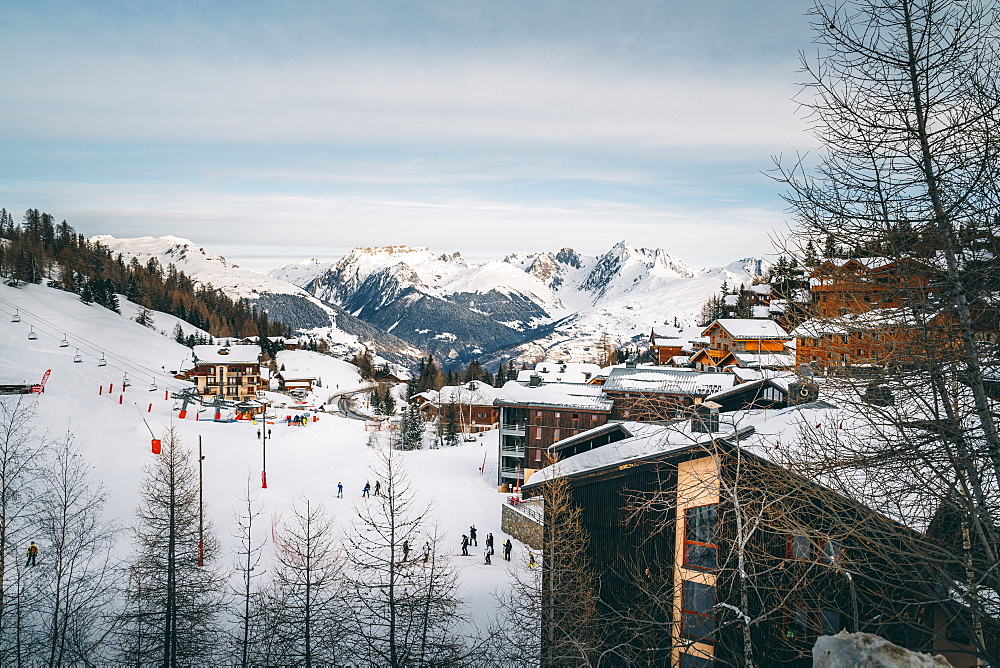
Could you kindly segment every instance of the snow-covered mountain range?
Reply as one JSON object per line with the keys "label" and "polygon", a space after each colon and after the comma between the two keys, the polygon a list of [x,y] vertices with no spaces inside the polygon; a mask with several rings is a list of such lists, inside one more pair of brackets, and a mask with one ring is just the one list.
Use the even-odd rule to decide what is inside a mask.
{"label": "snow-covered mountain range", "polygon": [[458,252],[439,254],[425,248],[401,246],[355,248],[334,263],[310,259],[261,274],[238,266],[188,240],[172,237],[120,239],[104,236],[94,238],[127,258],[135,257],[144,263],[154,256],[163,267],[171,263],[200,283],[209,284],[231,296],[245,298],[300,331],[326,338],[342,354],[367,343],[388,360],[409,363],[425,352],[461,363],[477,357],[488,363],[503,357],[593,362],[601,336],[623,342],[646,334],[653,324],[668,322],[692,323],[705,300],[725,282],[734,287],[767,273],[771,264],[756,257],[739,260],[724,267],[696,269],[661,249],[634,248],[624,240],[600,256],[586,256],[566,247],[558,252],[514,253],[500,260],[472,264]]}
{"label": "snow-covered mountain range", "polygon": [[355,248],[334,264],[312,259],[273,270],[269,276],[291,281],[324,302],[341,306],[353,315],[437,356],[463,360],[478,356],[488,360],[507,354],[572,361],[590,361],[602,333],[622,342],[647,333],[652,324],[670,321],[692,322],[704,301],[725,282],[732,286],[748,283],[770,270],[770,262],[750,257],[719,268],[695,269],[661,249],[635,248],[623,240],[602,256],[584,256],[567,247],[555,253],[513,253],[502,260],[470,264],[459,253],[437,254],[426,248],[405,247]]}

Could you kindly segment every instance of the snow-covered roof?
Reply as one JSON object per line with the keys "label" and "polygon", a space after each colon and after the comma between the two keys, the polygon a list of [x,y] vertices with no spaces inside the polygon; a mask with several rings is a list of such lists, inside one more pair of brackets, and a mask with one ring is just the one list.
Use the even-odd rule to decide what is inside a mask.
{"label": "snow-covered roof", "polygon": [[536,387],[529,387],[517,381],[508,381],[503,387],[498,389],[494,403],[498,405],[562,407],[601,411],[610,411],[612,407],[612,400],[605,396],[601,386],[563,383],[543,384]]}
{"label": "snow-covered roof", "polygon": [[653,339],[653,345],[659,347],[671,347],[680,346],[685,342],[681,339],[676,337],[666,338],[657,337]]}
{"label": "snow-covered roof", "polygon": [[723,299],[724,304],[727,306],[737,306],[739,301],[739,296],[730,294],[731,295],[726,295]]}
{"label": "snow-covered roof", "polygon": [[769,367],[774,368],[789,368],[795,365],[795,359],[794,355],[782,353],[767,353],[761,354],[750,352],[734,352],[733,354],[737,359],[741,366],[751,368]]}
{"label": "snow-covered roof", "polygon": [[786,339],[790,336],[779,324],[772,320],[763,319],[722,318],[714,321],[701,333],[704,337],[713,327],[717,325],[723,328],[732,338],[741,339]]}
{"label": "snow-covered roof", "polygon": [[690,359],[690,356],[684,355],[679,355],[675,356],[671,356],[669,359],[670,362],[678,366],[682,366],[687,365]]}
{"label": "snow-covered roof", "polygon": [[541,376],[543,383],[586,383],[601,372],[601,368],[598,364],[584,363],[566,363],[542,362],[537,364],[533,370],[523,370],[518,373],[517,381],[528,382],[533,375]]}
{"label": "snow-covered roof", "polygon": [[465,385],[455,386],[445,386],[440,389],[437,400],[441,405],[452,403],[466,405],[492,405],[497,397],[499,390],[481,381],[471,381]]}
{"label": "snow-covered roof", "polygon": [[602,389],[607,392],[627,392],[694,395],[702,396],[711,394],[732,386],[736,378],[731,374],[701,372],[694,369],[667,367],[639,367],[637,368],[616,368],[612,370]]}
{"label": "snow-covered roof", "polygon": [[194,356],[198,364],[225,364],[258,363],[261,353],[261,347],[254,345],[235,345],[229,346],[207,345],[197,345],[192,348]]}
{"label": "snow-covered roof", "polygon": [[765,283],[762,284],[752,285],[745,289],[747,290],[761,295],[770,295],[772,290],[772,285]]}
{"label": "snow-covered roof", "polygon": [[761,305],[751,306],[751,317],[755,319],[765,319],[769,317],[770,311],[769,307]]}

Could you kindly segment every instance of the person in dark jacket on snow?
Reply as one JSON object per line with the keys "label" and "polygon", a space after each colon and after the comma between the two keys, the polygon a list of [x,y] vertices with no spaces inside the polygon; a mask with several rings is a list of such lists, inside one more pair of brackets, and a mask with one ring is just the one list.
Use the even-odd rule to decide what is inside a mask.
{"label": "person in dark jacket on snow", "polygon": [[462,539],[462,556],[469,556],[468,550],[469,544],[469,540],[468,536],[463,534]]}
{"label": "person in dark jacket on snow", "polygon": [[409,551],[410,553],[410,548],[408,540],[404,540],[402,547],[402,551],[403,555],[402,560],[404,562],[408,561]]}
{"label": "person in dark jacket on snow", "polygon": [[512,543],[509,537],[503,544],[503,556],[504,560],[510,561],[511,559]]}
{"label": "person in dark jacket on snow", "polygon": [[472,545],[478,546],[477,537],[477,531],[474,525],[470,526],[469,538]]}
{"label": "person in dark jacket on snow", "polygon": [[363,489],[363,493],[362,496],[365,497],[369,497],[369,493],[371,488],[370,484],[366,480],[366,483]]}
{"label": "person in dark jacket on snow", "polygon": [[380,485],[380,481],[377,480],[374,486],[374,490],[373,491],[375,496],[376,496],[380,495],[380,490],[381,486]]}
{"label": "person in dark jacket on snow", "polygon": [[490,531],[487,536],[485,543],[488,550],[491,555],[494,553],[494,540],[493,535]]}

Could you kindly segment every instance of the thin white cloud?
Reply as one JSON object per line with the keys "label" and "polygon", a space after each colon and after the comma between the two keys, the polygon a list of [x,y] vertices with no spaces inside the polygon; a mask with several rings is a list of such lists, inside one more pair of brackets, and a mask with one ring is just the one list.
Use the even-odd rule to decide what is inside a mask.
{"label": "thin white cloud", "polygon": [[418,143],[451,142],[652,147],[786,146],[801,144],[802,123],[794,118],[793,84],[776,83],[772,75],[722,72],[640,71],[555,59],[536,52],[501,61],[494,58],[449,62],[392,63],[362,54],[353,60],[268,65],[232,63],[227,66],[200,61],[120,56],[85,55],[71,62],[41,55],[0,72],[0,85],[19,94],[9,97],[0,113],[1,132],[8,136],[89,140],[237,141],[242,142],[333,142]]}

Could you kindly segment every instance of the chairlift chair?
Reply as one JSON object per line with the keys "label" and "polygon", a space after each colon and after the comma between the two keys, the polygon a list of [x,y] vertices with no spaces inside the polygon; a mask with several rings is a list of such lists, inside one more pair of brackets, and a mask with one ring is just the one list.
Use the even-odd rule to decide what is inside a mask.
{"label": "chairlift chair", "polygon": [[73,360],[74,363],[82,363],[83,359],[80,353],[78,348],[74,357]]}
{"label": "chairlift chair", "polygon": [[38,339],[38,335],[34,332],[33,327],[34,326],[30,326],[30,330],[28,336],[26,337],[30,340],[36,340]]}
{"label": "chairlift chair", "polygon": [[154,379],[149,389],[149,391],[153,392],[154,391],[159,391]]}
{"label": "chairlift chair", "polygon": [[69,343],[67,338],[65,334],[64,335],[64,336],[60,343],[60,347],[68,347]]}
{"label": "chairlift chair", "polygon": [[12,324],[13,323],[21,322],[21,318],[19,314],[19,310],[17,308],[11,320]]}
{"label": "chairlift chair", "polygon": [[107,365],[103,352],[101,357],[98,361],[98,367],[102,367]]}
{"label": "chairlift chair", "polygon": [[125,374],[123,381],[123,387],[127,387],[131,386],[131,382],[129,380],[127,376],[127,374]]}

